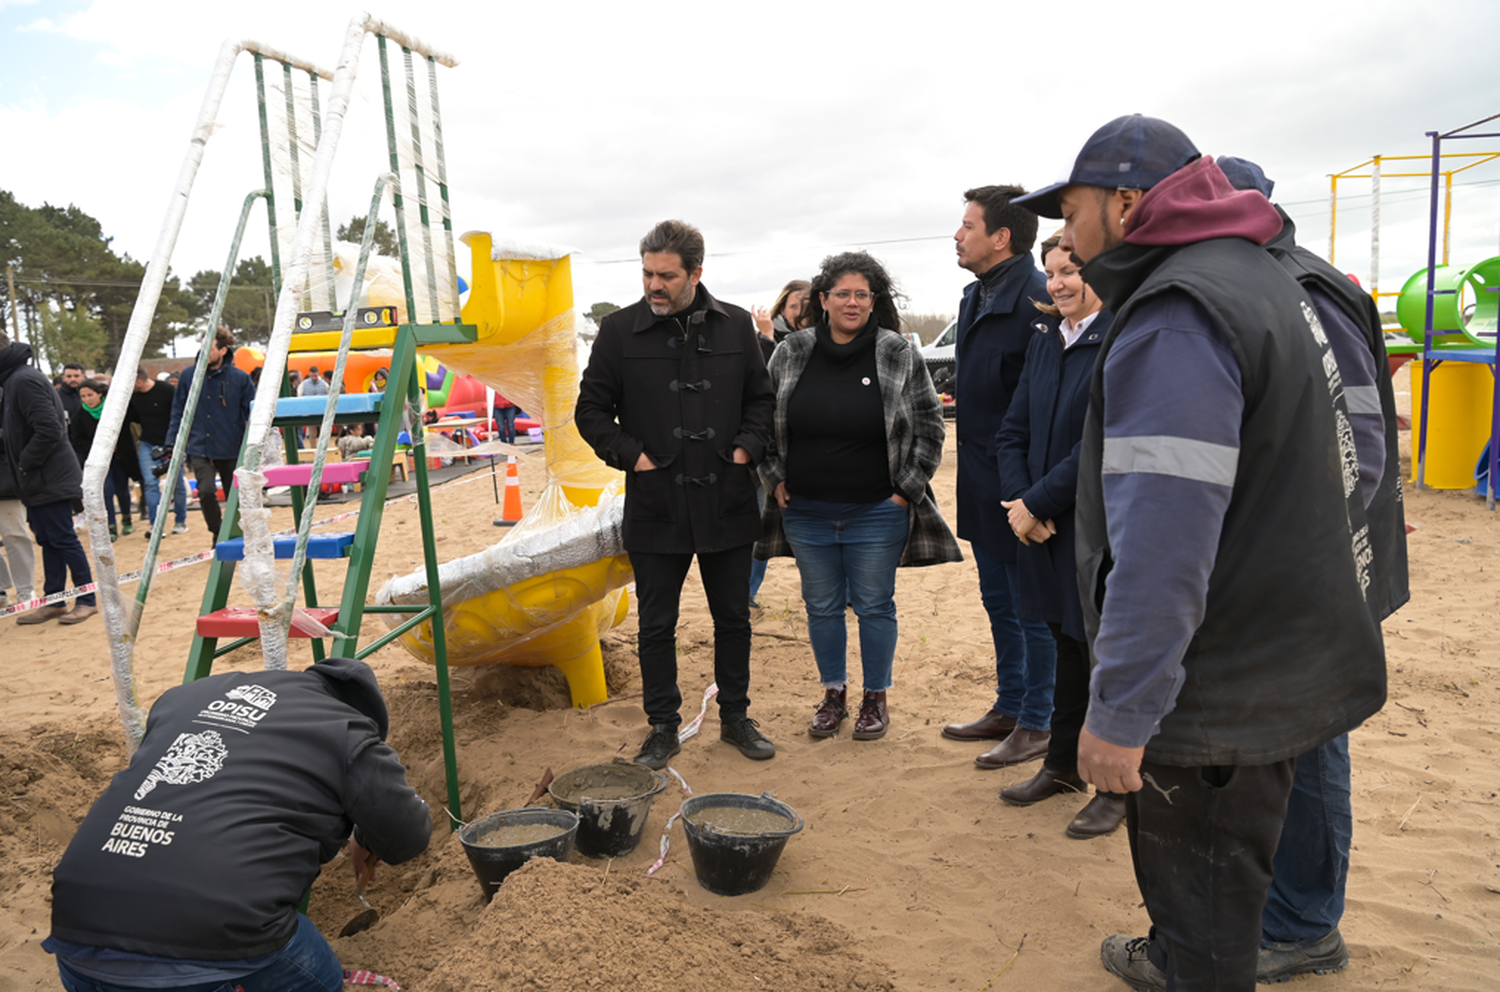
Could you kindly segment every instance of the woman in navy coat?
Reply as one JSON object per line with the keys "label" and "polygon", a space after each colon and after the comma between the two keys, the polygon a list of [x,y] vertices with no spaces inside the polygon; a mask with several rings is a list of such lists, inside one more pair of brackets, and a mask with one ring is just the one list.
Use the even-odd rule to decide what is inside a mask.
{"label": "woman in navy coat", "polygon": [[[1020,540],[1018,612],[1023,618],[1046,621],[1057,644],[1057,667],[1050,745],[1041,770],[1030,780],[1001,790],[1003,801],[1024,807],[1063,792],[1084,792],[1087,788],[1077,773],[1077,743],[1087,710],[1090,668],[1074,564],[1074,511],[1080,446],[1095,360],[1113,316],[1083,281],[1077,263],[1055,235],[1042,243],[1042,256],[1052,305],[1035,304],[1051,317],[1051,331],[1033,336],[1015,395],[997,437],[1001,483],[1009,525]],[[1067,834],[1080,840],[1103,835],[1116,830],[1124,815],[1124,796],[1099,792],[1068,825]]]}

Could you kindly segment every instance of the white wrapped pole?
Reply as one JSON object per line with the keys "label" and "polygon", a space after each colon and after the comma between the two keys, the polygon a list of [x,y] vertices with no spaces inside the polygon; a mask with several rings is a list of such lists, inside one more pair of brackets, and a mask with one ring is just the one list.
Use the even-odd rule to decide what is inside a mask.
{"label": "white wrapped pole", "polygon": [[[305,276],[327,198],[329,180],[367,33],[382,35],[413,50],[451,66],[457,61],[422,45],[418,40],[366,14],[351,20],[334,74],[326,113],[289,262],[285,267],[275,318],[247,435],[245,462],[236,473],[245,506],[260,506],[264,483],[260,470],[264,447],[272,425]],[[283,670],[287,667],[288,623],[283,621],[285,606],[276,585],[274,564],[254,564],[253,557],[272,555],[268,513],[242,514],[246,557],[239,573],[256,606],[265,668]]]}
{"label": "white wrapped pole", "polygon": [[109,539],[102,488],[124,421],[136,374],[185,213],[192,187],[208,141],[218,126],[215,122],[236,57],[243,51],[253,51],[311,72],[325,73],[314,65],[250,40],[225,40],[213,70],[153,254],[148,263],[116,365],[113,381],[126,385],[108,392],[93,446],[84,466],[83,493],[89,531],[91,556],[111,654],[111,665],[128,751],[133,753],[145,731],[145,720],[133,671],[133,638],[124,601],[121,597],[113,545]]}

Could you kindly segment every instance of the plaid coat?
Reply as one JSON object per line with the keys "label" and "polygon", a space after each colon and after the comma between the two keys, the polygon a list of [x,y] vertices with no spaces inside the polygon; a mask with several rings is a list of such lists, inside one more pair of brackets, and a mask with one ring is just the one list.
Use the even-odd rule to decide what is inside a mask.
{"label": "plaid coat", "polygon": [[[937,507],[929,481],[941,461],[945,430],[941,405],[922,357],[905,337],[880,327],[876,343],[876,371],[884,408],[890,477],[894,488],[910,503],[911,521],[907,542],[899,566],[922,566],[963,560],[955,538]],[[794,555],[785,535],[780,507],[774,496],[775,487],[786,479],[785,453],[789,441],[787,415],[791,397],[814,349],[815,331],[810,329],[790,334],[776,348],[769,365],[775,391],[773,437],[758,468],[766,490],[761,541],[755,546],[755,556],[762,559]]]}

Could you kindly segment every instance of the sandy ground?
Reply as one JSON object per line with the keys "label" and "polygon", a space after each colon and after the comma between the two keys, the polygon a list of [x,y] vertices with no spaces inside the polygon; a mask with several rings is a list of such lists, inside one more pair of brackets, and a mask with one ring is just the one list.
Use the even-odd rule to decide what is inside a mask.
{"label": "sandy ground", "polygon": [[[680,826],[663,872],[647,877],[664,823],[683,797],[675,782],[656,802],[640,849],[610,863],[575,856],[571,865],[537,864],[515,875],[488,907],[455,839],[441,829],[424,857],[384,871],[369,895],[384,917],[370,932],[333,942],[345,965],[395,977],[406,989],[571,989],[610,986],[650,989],[1123,989],[1099,967],[1098,942],[1112,933],[1146,930],[1123,834],[1081,843],[1062,834],[1080,801],[1061,797],[1024,810],[1002,805],[996,793],[1036,767],[982,773],[970,761],[983,748],[940,739],[943,722],[980,716],[992,693],[992,652],[971,564],[902,571],[898,583],[901,635],[891,699],[893,730],[882,742],[812,741],[804,731],[819,696],[792,562],[772,563],[755,623],[752,713],[780,749],[774,761],[752,764],[719,740],[713,712],[673,764],[695,791],[773,792],[806,818],[765,890],[735,899],[713,896],[696,885]],[[1290,988],[1495,990],[1500,962],[1500,654],[1495,637],[1500,577],[1500,524],[1474,495],[1428,491],[1408,494],[1413,601],[1386,623],[1391,702],[1353,736],[1355,844],[1344,930],[1351,966],[1338,976],[1298,978]],[[52,960],[36,946],[48,931],[50,871],[89,804],[124,760],[101,624],[0,628],[0,991],[58,988]],[[454,673],[464,817],[521,805],[542,773],[632,755],[645,729],[633,656],[634,616],[605,639],[612,703],[571,711],[560,675],[549,669],[469,668]],[[392,740],[435,811],[445,801],[433,671],[393,646],[371,659],[393,704]],[[183,568],[156,581],[137,656],[143,697],[150,700],[181,679],[206,568]],[[469,554],[497,538],[488,483],[437,491],[437,526],[443,558]],[[690,717],[711,677],[711,624],[695,574],[684,597],[680,678]],[[403,503],[387,511],[375,579],[419,565],[416,507]],[[314,888],[311,916],[331,938],[358,909],[348,868],[335,861]],[[935,489],[952,519],[952,441]],[[168,540],[173,557],[206,544],[198,516],[193,534]],[[543,482],[538,462],[521,469],[527,506]],[[331,599],[342,573],[323,562],[318,581]],[[219,667],[259,668],[259,654],[243,650]]]}

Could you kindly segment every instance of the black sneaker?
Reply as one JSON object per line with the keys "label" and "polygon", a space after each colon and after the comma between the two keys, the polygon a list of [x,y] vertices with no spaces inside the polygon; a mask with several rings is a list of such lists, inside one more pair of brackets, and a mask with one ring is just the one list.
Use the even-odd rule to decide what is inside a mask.
{"label": "black sneaker", "polygon": [[1310,972],[1321,975],[1343,970],[1349,963],[1349,953],[1338,929],[1309,946],[1288,948],[1260,948],[1257,966],[1256,981],[1261,984],[1280,984],[1296,975]]}
{"label": "black sneaker", "polygon": [[766,760],[775,756],[775,745],[759,732],[757,721],[746,717],[721,723],[721,740],[733,744],[745,757],[755,760]]}
{"label": "black sneaker", "polygon": [[1101,960],[1105,969],[1122,980],[1137,992],[1166,992],[1166,974],[1148,959],[1148,950],[1151,944],[1151,937],[1131,937],[1118,933],[1107,938],[1101,944]]}
{"label": "black sneaker", "polygon": [[666,767],[670,758],[680,753],[681,747],[675,727],[653,725],[649,734],[633,762],[655,770],[660,770]]}

